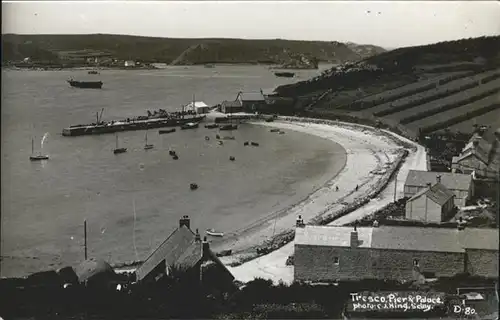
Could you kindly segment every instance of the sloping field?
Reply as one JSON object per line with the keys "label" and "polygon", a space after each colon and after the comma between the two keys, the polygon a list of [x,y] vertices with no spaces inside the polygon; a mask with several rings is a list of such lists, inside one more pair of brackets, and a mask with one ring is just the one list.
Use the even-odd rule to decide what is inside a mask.
{"label": "sloping field", "polygon": [[[491,126],[494,130],[500,127],[500,108],[469,120],[464,121],[456,124],[449,127],[450,130],[454,132],[459,132],[472,134],[474,130],[474,124],[481,126],[485,125],[486,126]],[[497,97],[497,102],[500,102],[500,97]]]}
{"label": "sloping field", "polygon": [[392,114],[386,117],[404,124],[408,124],[415,121],[433,116],[441,112],[458,108],[464,105],[469,104],[487,97],[497,95],[500,91],[500,78],[486,84],[479,86],[447,96],[441,99],[432,101],[397,113]]}
{"label": "sloping field", "polygon": [[458,108],[449,110],[415,122],[407,125],[408,128],[416,132],[420,130],[424,133],[428,133],[448,128],[456,124],[467,121],[493,111],[500,109],[500,102],[497,95],[494,95],[487,97],[469,104],[464,105]]}
{"label": "sloping field", "polygon": [[475,73],[470,71],[468,72],[462,72],[450,73],[406,85],[362,98],[347,106],[338,109],[357,111],[368,109],[382,104],[389,103],[396,100],[422,92],[435,88],[438,84],[442,85],[451,81],[472,75]]}
{"label": "sloping field", "polygon": [[[401,113],[408,111],[411,113],[415,112],[413,108],[456,94],[475,87],[482,86],[490,82],[500,78],[500,70],[498,69],[474,75],[476,76],[467,77],[452,81],[445,85],[441,85],[433,89],[404,98],[398,100],[388,104],[381,105],[374,109],[373,110],[374,115],[380,117]],[[396,118],[401,119],[398,115]]]}

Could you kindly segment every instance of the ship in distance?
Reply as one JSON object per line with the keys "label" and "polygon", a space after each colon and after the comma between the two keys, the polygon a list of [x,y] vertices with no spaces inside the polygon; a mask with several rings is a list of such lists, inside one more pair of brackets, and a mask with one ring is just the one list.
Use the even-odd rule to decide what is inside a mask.
{"label": "ship in distance", "polygon": [[71,87],[86,89],[101,89],[103,85],[103,82],[101,81],[78,81],[71,79],[66,81],[71,85]]}

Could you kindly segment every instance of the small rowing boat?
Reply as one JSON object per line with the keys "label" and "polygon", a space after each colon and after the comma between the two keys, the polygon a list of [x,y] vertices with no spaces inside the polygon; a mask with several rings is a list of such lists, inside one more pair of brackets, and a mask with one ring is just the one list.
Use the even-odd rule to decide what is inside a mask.
{"label": "small rowing boat", "polygon": [[211,236],[218,237],[223,237],[224,235],[224,233],[216,231],[215,229],[207,229],[206,232],[206,234]]}

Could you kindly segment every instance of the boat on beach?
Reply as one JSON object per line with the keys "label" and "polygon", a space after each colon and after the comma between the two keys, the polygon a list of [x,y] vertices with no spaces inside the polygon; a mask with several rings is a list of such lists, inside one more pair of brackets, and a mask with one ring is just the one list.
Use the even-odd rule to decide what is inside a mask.
{"label": "boat on beach", "polygon": [[71,85],[71,87],[86,89],[101,89],[103,85],[103,82],[101,81],[78,81],[71,79],[66,81]]}
{"label": "boat on beach", "polygon": [[34,140],[32,137],[32,155],[30,157],[30,161],[36,161],[47,160],[50,158],[46,155],[43,155],[40,153],[36,155],[34,153]]}
{"label": "boat on beach", "polygon": [[223,237],[224,235],[224,233],[216,231],[215,229],[207,229],[206,232],[206,234],[214,237]]}
{"label": "boat on beach", "polygon": [[280,77],[282,77],[291,78],[295,76],[295,73],[291,72],[274,72],[275,76]]}
{"label": "boat on beach", "polygon": [[175,132],[176,130],[175,128],[172,128],[168,129],[163,129],[158,131],[159,134],[166,134]]}

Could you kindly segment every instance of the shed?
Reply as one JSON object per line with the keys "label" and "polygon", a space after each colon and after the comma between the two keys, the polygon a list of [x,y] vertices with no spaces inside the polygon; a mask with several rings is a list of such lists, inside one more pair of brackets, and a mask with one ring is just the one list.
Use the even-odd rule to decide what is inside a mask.
{"label": "shed", "polygon": [[190,109],[195,111],[196,113],[201,114],[205,114],[209,112],[210,107],[205,103],[201,101],[194,101],[196,102],[191,102],[185,107],[189,110]]}
{"label": "shed", "polygon": [[426,188],[422,190],[409,199],[406,204],[406,218],[410,220],[416,220],[430,222],[443,222],[450,218],[453,211],[454,204],[453,200],[455,196],[454,193],[447,189],[444,185],[438,182],[432,186],[429,182]]}
{"label": "shed", "polygon": [[237,100],[233,101],[223,101],[221,105],[221,112],[226,113],[235,113],[242,112],[243,110],[242,104],[241,101]]}
{"label": "shed", "polygon": [[462,207],[466,205],[466,201],[470,199],[474,194],[474,187],[472,175],[466,174],[443,172],[434,172],[415,170],[410,170],[407,176],[404,187],[404,196],[409,198],[426,188],[428,183],[434,184],[438,181],[455,195],[454,204],[459,207]]}

